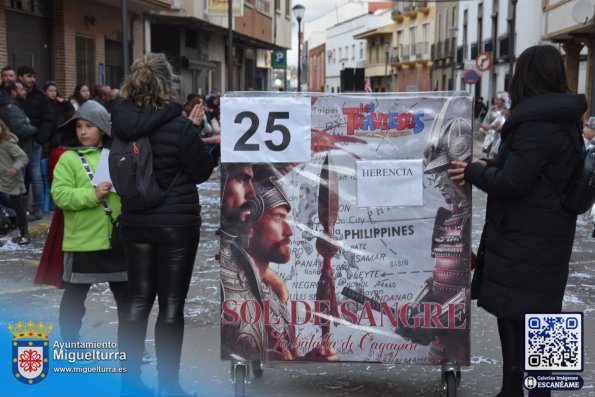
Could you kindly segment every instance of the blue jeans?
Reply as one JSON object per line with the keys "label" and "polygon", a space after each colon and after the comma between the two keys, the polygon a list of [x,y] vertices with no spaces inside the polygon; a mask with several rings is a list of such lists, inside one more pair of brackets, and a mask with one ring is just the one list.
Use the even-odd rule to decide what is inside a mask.
{"label": "blue jeans", "polygon": [[41,210],[43,207],[44,191],[44,187],[41,172],[41,163],[42,147],[35,144],[33,150],[32,154],[32,158],[30,159],[31,173],[32,180],[31,180],[33,192],[33,204],[34,208]]}
{"label": "blue jeans", "polygon": [[9,194],[1,192],[0,193],[0,205],[6,206],[7,207],[11,207],[10,197]]}

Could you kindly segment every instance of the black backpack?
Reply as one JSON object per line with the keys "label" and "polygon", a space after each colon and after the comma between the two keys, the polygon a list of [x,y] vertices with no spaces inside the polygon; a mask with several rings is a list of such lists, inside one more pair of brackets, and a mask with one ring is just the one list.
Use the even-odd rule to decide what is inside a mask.
{"label": "black backpack", "polygon": [[134,141],[126,141],[114,136],[110,150],[109,158],[109,170],[113,185],[121,198],[123,206],[128,211],[141,211],[155,207],[163,201],[175,183],[180,173],[176,174],[170,186],[164,191],[157,182],[153,167],[153,155],[151,145],[148,137],[142,137]]}
{"label": "black backpack", "polygon": [[[557,194],[561,196],[561,204],[566,210],[580,215],[592,208],[595,203],[595,145],[586,149],[578,142],[582,142],[581,125],[577,123],[579,137],[578,141],[573,139],[573,145],[580,154],[580,158],[572,178],[568,186],[563,192],[553,189]],[[542,174],[545,181],[553,188],[551,182]]]}

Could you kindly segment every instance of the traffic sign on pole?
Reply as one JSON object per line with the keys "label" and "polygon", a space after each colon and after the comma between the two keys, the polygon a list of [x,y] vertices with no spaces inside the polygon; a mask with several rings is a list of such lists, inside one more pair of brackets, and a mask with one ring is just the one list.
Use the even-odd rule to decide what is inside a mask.
{"label": "traffic sign on pole", "polygon": [[477,71],[473,70],[468,70],[464,73],[463,80],[464,80],[466,84],[470,84],[471,85],[475,84],[479,81],[480,77],[479,73]]}
{"label": "traffic sign on pole", "polygon": [[489,70],[492,66],[492,59],[490,53],[485,51],[478,54],[478,55],[476,59],[476,65],[478,70],[481,71],[485,71]]}
{"label": "traffic sign on pole", "polygon": [[285,69],[287,66],[287,59],[286,50],[273,50],[271,55],[272,63],[272,68],[275,69]]}
{"label": "traffic sign on pole", "polygon": [[466,70],[479,70],[477,69],[476,60],[474,59],[469,59],[464,61],[463,69]]}

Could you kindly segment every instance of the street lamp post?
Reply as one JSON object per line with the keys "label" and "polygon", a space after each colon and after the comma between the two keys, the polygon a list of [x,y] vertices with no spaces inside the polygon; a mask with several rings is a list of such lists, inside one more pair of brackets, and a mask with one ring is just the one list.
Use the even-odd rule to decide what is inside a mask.
{"label": "street lamp post", "polygon": [[390,91],[389,82],[388,72],[389,52],[390,45],[387,43],[384,44],[385,58],[385,92],[389,92]]}
{"label": "street lamp post", "polygon": [[458,29],[459,30],[457,26],[452,26],[454,27],[450,28],[451,41],[453,49],[452,54],[452,90],[455,90],[455,85],[456,65],[456,57],[457,45],[456,41],[458,33]]}
{"label": "street lamp post", "polygon": [[[514,70],[514,54],[515,50],[514,46],[515,42],[516,16],[516,7],[518,0],[511,0],[512,13],[509,36],[509,75],[508,79],[509,83],[512,78]],[[505,88],[508,90],[508,87]]]}
{"label": "street lamp post", "polygon": [[232,91],[233,89],[233,22],[232,18],[233,14],[233,0],[228,0],[228,32],[227,36],[228,40],[227,47],[227,56],[228,68],[227,73],[228,75],[227,90]]}
{"label": "street lamp post", "polygon": [[305,7],[297,3],[292,9],[293,13],[296,18],[298,22],[298,65],[297,70],[298,68],[297,81],[297,91],[301,93],[301,21],[304,15],[305,11]]}

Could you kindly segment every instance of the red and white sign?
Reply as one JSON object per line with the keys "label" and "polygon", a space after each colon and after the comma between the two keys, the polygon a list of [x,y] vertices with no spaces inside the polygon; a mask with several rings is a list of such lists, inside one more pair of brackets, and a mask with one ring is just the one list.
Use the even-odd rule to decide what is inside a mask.
{"label": "red and white sign", "polygon": [[484,51],[479,54],[478,55],[476,59],[476,65],[478,70],[481,71],[485,71],[489,70],[492,66],[492,59],[490,53]]}

